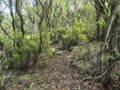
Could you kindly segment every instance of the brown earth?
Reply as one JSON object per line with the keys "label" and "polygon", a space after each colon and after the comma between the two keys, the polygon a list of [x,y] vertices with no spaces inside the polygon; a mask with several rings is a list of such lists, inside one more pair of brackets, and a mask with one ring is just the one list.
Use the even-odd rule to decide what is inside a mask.
{"label": "brown earth", "polygon": [[[54,57],[53,57],[49,60],[48,65],[44,65],[38,68],[33,68],[29,70],[26,71],[28,72],[21,73],[12,71],[13,77],[14,78],[6,79],[5,84],[5,89],[2,90],[120,90],[120,89],[114,89],[111,87],[108,88],[110,89],[104,89],[101,83],[96,82],[92,80],[88,81],[84,81],[83,82],[82,77],[85,77],[90,75],[85,75],[84,71],[76,70],[77,69],[71,66],[70,65],[72,61],[73,63],[74,59],[72,57],[71,52],[65,51],[61,51],[61,53],[56,53],[60,51],[61,50],[57,49],[56,50],[54,54]],[[119,82],[119,78],[117,78],[117,80],[112,82],[112,83]],[[116,76],[115,77],[116,79]]]}

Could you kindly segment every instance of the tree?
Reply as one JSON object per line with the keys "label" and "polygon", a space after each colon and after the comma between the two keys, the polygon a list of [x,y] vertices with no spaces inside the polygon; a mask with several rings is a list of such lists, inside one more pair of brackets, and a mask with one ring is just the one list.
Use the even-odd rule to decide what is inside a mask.
{"label": "tree", "polygon": [[[96,38],[99,40],[100,40],[104,41],[106,36],[107,30],[112,16],[117,8],[118,8],[119,4],[120,1],[118,0],[94,0],[95,7],[96,11],[96,20],[97,26],[96,30],[97,30]],[[116,27],[116,23],[117,23],[120,17],[119,12],[118,14],[118,10],[117,13],[115,13],[114,21],[113,19],[111,30],[112,28],[111,32],[113,32],[115,27]]]}
{"label": "tree", "polygon": [[[30,66],[36,65],[36,64],[38,60],[36,59],[42,51],[43,52],[49,52],[50,48],[51,41],[50,40],[50,29],[52,28],[51,25],[51,17],[53,13],[52,14],[53,1],[51,0],[39,0],[31,1],[32,4],[30,4],[30,0],[25,1],[21,0],[1,0],[5,3],[2,3],[10,10],[10,14],[9,12],[7,17],[5,14],[5,19],[1,18],[1,22],[2,22],[0,25],[2,31],[9,41],[9,45],[6,45],[8,43],[5,43],[6,48],[5,46],[5,48],[7,52],[10,48],[12,55],[12,57],[6,57],[5,62],[3,65],[12,68],[25,68],[29,67],[29,63],[32,62],[32,65]],[[3,39],[3,41],[5,40],[7,39]],[[12,47],[9,46],[13,45],[12,46]],[[2,17],[2,14],[1,15]]]}
{"label": "tree", "polygon": [[[119,42],[120,44],[119,37],[120,33],[119,29],[120,31],[119,25],[120,27],[120,0],[94,0],[94,3],[96,11],[96,23],[97,29],[96,27],[97,32],[96,35],[96,39],[104,42],[103,49],[102,51],[101,49],[101,59],[105,58],[103,59],[107,60],[105,62],[106,71],[98,77],[100,78],[104,78],[105,79],[101,79],[106,85],[109,82],[110,78],[110,74],[114,66],[114,62],[119,60],[120,58],[119,51],[120,53]],[[107,57],[107,58],[104,57],[108,56]]]}

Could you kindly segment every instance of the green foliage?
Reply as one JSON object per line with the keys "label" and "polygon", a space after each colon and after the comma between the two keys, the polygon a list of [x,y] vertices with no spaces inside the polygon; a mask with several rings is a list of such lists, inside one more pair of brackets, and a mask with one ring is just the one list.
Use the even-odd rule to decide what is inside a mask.
{"label": "green foliage", "polygon": [[50,32],[46,31],[45,30],[42,34],[42,42],[43,40],[42,44],[42,48],[43,50],[41,51],[47,51],[50,47],[51,42],[50,37]]}
{"label": "green foliage", "polygon": [[12,44],[13,44],[12,40],[10,40],[7,36],[2,33],[0,33],[0,42],[1,40],[4,44],[4,47],[5,49],[10,48],[12,49]]}
{"label": "green foliage", "polygon": [[[86,3],[82,3],[82,5],[80,9],[79,10],[79,15],[78,13],[80,20],[81,18],[85,25],[85,31],[87,35],[88,36],[92,37],[95,33],[96,29],[96,24],[95,21],[96,23],[96,18],[95,18],[96,16],[95,12],[96,14],[95,9],[93,5],[90,5],[92,4],[88,2],[86,5]],[[84,2],[84,1],[83,0],[83,2]]]}
{"label": "green foliage", "polygon": [[17,34],[13,37],[15,37],[16,42],[20,42],[19,45],[20,43],[20,47],[15,47],[12,51],[12,57],[6,58],[3,63],[6,68],[12,67],[13,68],[25,68],[29,67],[29,63],[35,61],[31,59],[38,53],[38,45],[39,47],[38,43],[39,37],[36,35],[32,35],[30,38],[30,35],[26,35],[23,37],[22,37],[20,32],[16,33],[18,32],[14,33]]}
{"label": "green foliage", "polygon": [[[48,57],[45,57],[48,59],[45,59],[45,61],[47,64],[49,59],[49,54],[51,57],[52,53],[51,55],[51,49],[50,45],[51,43],[50,36],[50,32],[48,32],[45,30],[43,30],[41,34],[41,38],[42,40],[41,44],[40,44],[40,38],[39,34],[25,34],[25,36],[23,37],[21,32],[20,31],[16,31],[14,34],[14,39],[16,44],[14,48],[13,43],[13,41],[11,44],[11,40],[8,39],[8,42],[4,43],[6,44],[6,51],[8,52],[9,50],[13,52],[10,53],[12,53],[12,57],[6,57],[3,62],[3,66],[5,69],[12,68],[23,69],[27,68],[31,65],[33,65],[36,60],[34,59],[37,58],[38,53],[39,49],[39,44],[42,45],[41,46],[42,52],[46,52],[46,55],[48,55]],[[1,40],[6,41],[6,39],[4,38]],[[11,47],[11,48],[9,47],[10,45]]]}
{"label": "green foliage", "polygon": [[25,80],[27,80],[31,78],[31,75],[27,74],[26,74],[22,76],[21,75],[20,79]]}
{"label": "green foliage", "polygon": [[50,37],[50,32],[46,26],[47,25],[43,23],[41,27],[41,30],[39,30],[39,38],[40,42],[41,52],[48,51],[48,50],[50,47],[51,42]]}
{"label": "green foliage", "polygon": [[79,21],[74,23],[74,25],[69,28],[71,29],[66,30],[68,29],[62,28],[64,27],[59,28],[60,33],[61,31],[62,37],[62,47],[63,49],[67,49],[70,50],[71,46],[77,45],[80,39],[82,41],[87,41],[87,38],[85,34],[84,35],[85,26],[83,21],[81,20]]}
{"label": "green foliage", "polygon": [[10,72],[6,75],[1,75],[0,78],[0,88],[5,86],[5,81],[8,81],[6,80],[12,77],[13,77],[15,76],[10,74],[12,73]]}
{"label": "green foliage", "polygon": [[[25,68],[29,67],[29,63],[32,62],[34,63],[36,56],[36,54],[45,52],[45,62],[48,63],[49,57],[53,55],[51,53],[55,51],[55,49],[51,48],[51,43],[55,41],[57,41],[61,43],[63,49],[65,49],[70,50],[72,46],[77,45],[80,41],[83,42],[87,41],[86,32],[86,30],[91,33],[95,27],[95,25],[96,23],[93,24],[94,20],[95,21],[94,17],[95,17],[93,6],[90,4],[86,5],[88,6],[83,6],[83,5],[79,8],[78,8],[76,3],[76,8],[75,13],[73,13],[70,15],[68,14],[72,12],[68,10],[71,9],[68,7],[73,6],[74,1],[62,0],[58,0],[53,3],[48,11],[44,12],[41,12],[44,11],[41,7],[34,7],[33,3],[32,6],[29,1],[25,1],[22,5],[20,9],[21,9],[24,21],[24,24],[25,36],[21,33],[20,24],[20,19],[16,12],[13,12],[15,25],[15,33],[13,30],[12,24],[13,21],[11,15],[8,15],[4,14],[4,21],[1,13],[0,16],[0,21],[3,20],[2,23],[2,25],[5,30],[12,38],[11,40],[4,32],[4,34],[2,33],[2,35],[0,30],[0,40],[4,42],[6,52],[11,51],[10,53],[12,53],[12,56],[6,56],[6,57],[3,62],[5,68],[13,67],[14,68]],[[43,22],[42,20],[41,25],[39,25],[39,21],[41,21],[42,15],[44,13]],[[47,6],[45,6],[45,10],[47,10]],[[67,14],[71,17],[69,18],[68,18]],[[66,22],[69,25],[67,26],[66,27]],[[34,2],[35,1],[31,2],[34,3]],[[42,4],[44,2],[43,0]],[[68,3],[65,2],[69,1],[68,2]],[[74,19],[72,17],[73,17],[74,15]],[[69,19],[71,20],[67,20],[67,19]],[[92,21],[92,25],[91,23]]]}
{"label": "green foliage", "polygon": [[99,19],[97,22],[100,26],[105,26],[106,25],[105,21],[102,17],[100,18]]}
{"label": "green foliage", "polygon": [[117,74],[120,78],[120,69]]}
{"label": "green foliage", "polygon": [[[36,54],[38,51],[38,44],[36,40],[33,40],[37,38],[37,37],[32,38],[34,39],[26,40],[28,38],[24,38],[22,41],[22,46],[21,44],[20,48],[15,48],[14,52],[13,53],[12,61],[16,67],[20,65],[21,63],[21,67],[25,67],[23,66],[25,65],[29,66],[26,64],[29,64],[29,59],[30,59],[32,54]],[[16,64],[18,65],[15,65]]]}

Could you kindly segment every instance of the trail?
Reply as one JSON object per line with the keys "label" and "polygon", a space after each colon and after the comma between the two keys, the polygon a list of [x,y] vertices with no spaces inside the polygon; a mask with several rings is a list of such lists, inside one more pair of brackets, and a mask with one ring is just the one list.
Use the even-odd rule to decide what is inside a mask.
{"label": "trail", "polygon": [[[38,68],[34,68],[28,71],[27,73],[23,74],[18,74],[18,76],[16,76],[16,80],[14,77],[13,84],[10,84],[9,87],[6,88],[6,90],[102,90],[100,85],[93,81],[89,81],[85,82],[81,80],[79,73],[74,70],[76,69],[72,69],[69,64],[74,60],[72,59],[71,58],[71,52],[65,51],[61,51],[60,55],[59,53],[58,55],[57,52],[60,52],[60,50],[56,48],[55,46],[56,50],[54,54],[54,57],[53,57],[49,60],[48,65]],[[27,76],[28,74],[28,78]]]}

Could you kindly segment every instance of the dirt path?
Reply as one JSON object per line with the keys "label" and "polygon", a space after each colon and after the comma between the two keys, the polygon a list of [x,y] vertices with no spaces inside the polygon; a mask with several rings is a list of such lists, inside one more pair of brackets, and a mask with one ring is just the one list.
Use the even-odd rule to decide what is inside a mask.
{"label": "dirt path", "polygon": [[[67,51],[62,51],[57,48],[57,46],[55,46],[56,50],[52,58],[50,59],[49,60],[48,65],[43,65],[42,67],[32,68],[26,72],[22,73],[23,72],[18,73],[20,72],[12,71],[12,74],[11,72],[10,76],[14,76],[11,78],[9,78],[9,74],[7,78],[5,77],[3,77],[3,81],[4,81],[5,89],[0,89],[0,90],[120,90],[119,85],[120,85],[119,81],[120,79],[120,78],[116,77],[114,73],[112,73],[113,75],[112,77],[113,81],[111,81],[109,85],[109,89],[104,89],[102,88],[102,84],[94,81],[84,81],[81,79],[87,76],[90,76],[90,73],[84,73],[87,66],[88,65],[80,64],[83,65],[85,68],[82,70],[83,69],[77,70],[75,67],[71,66],[71,62],[75,60],[74,59],[70,57],[72,57],[72,53]],[[117,73],[119,68],[118,68],[120,64],[119,63],[113,71]],[[6,75],[6,71],[5,71],[3,76]],[[117,88],[114,89],[113,86]],[[42,57],[46,57],[48,56],[44,56]],[[114,86],[114,85],[118,85],[118,86]],[[95,68],[95,66],[92,67]],[[94,71],[93,68],[92,71]],[[40,59],[41,61],[41,58]],[[44,59],[43,60],[44,62]]]}
{"label": "dirt path", "polygon": [[[36,85],[31,89],[34,90],[101,90],[98,88],[99,86],[98,84],[98,87],[97,87],[94,85],[92,86],[93,83],[94,84],[96,83],[94,82],[83,82],[81,79],[77,78],[76,78],[78,74],[72,71],[73,70],[69,67],[69,63],[72,61],[70,57],[71,57],[71,53],[69,52],[63,51],[63,53],[59,55],[54,55],[56,56],[52,59],[51,59],[49,64],[48,67],[40,72],[38,72],[39,74],[38,78],[35,78],[38,80]],[[93,87],[88,87],[90,86],[88,85],[91,84],[91,86]]]}
{"label": "dirt path", "polygon": [[[53,57],[49,60],[48,65],[43,66],[38,68],[32,68],[32,69],[27,71],[27,72],[22,73],[20,72],[21,73],[12,72],[15,76],[12,78],[5,79],[4,83],[5,85],[5,89],[0,89],[0,90],[120,90],[120,86],[119,88],[120,82],[119,84],[120,78],[117,77],[113,75],[112,77],[114,81],[111,81],[110,85],[109,83],[109,89],[103,89],[101,84],[94,81],[82,81],[82,78],[86,77],[85,73],[80,73],[85,71],[83,70],[85,69],[77,71],[76,69],[70,66],[70,63],[75,60],[70,57],[72,56],[71,52],[66,51],[62,51],[58,49],[57,48],[54,54],[54,57]],[[120,64],[118,64],[113,71],[116,73],[120,68],[119,66]],[[87,73],[87,76],[89,76],[89,73]],[[113,89],[113,86],[115,87],[117,88]],[[115,86],[113,85],[117,85],[118,86]],[[85,67],[87,67],[86,65]]]}
{"label": "dirt path", "polygon": [[71,57],[71,53],[63,50],[61,54],[55,54],[53,58],[49,60],[49,64],[46,66],[39,68],[34,68],[27,72],[27,73],[20,75],[17,76],[19,77],[14,78],[14,82],[12,82],[13,84],[8,85],[6,89],[7,90],[102,90],[100,84],[98,84],[93,81],[91,81],[83,82],[82,79],[79,78],[79,74],[72,69],[71,69],[69,65],[72,60],[70,57]]}

